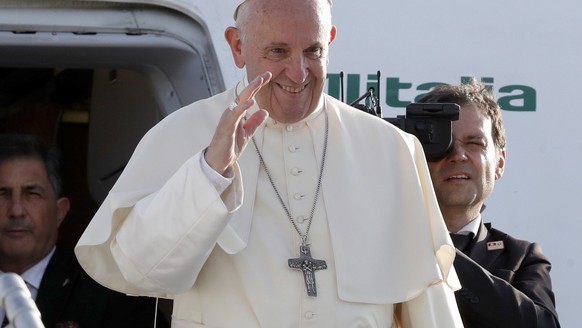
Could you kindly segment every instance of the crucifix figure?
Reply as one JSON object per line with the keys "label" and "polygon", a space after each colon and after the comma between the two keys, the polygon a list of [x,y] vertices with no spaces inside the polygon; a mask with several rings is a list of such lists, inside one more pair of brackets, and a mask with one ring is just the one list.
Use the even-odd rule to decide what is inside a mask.
{"label": "crucifix figure", "polygon": [[308,296],[317,296],[316,285],[314,271],[316,270],[327,269],[327,265],[325,261],[321,260],[313,259],[310,253],[310,249],[308,245],[300,245],[300,258],[288,259],[288,264],[290,268],[298,269],[303,272],[305,282]]}

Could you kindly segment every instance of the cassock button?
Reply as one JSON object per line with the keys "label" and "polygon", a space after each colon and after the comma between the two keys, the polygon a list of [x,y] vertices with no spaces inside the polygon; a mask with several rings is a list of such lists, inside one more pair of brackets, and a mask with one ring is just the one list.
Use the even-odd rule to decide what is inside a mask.
{"label": "cassock button", "polygon": [[308,319],[313,319],[317,314],[310,311],[307,311],[305,314],[305,318]]}
{"label": "cassock button", "polygon": [[291,174],[294,176],[297,176],[303,172],[304,171],[300,169],[295,167],[296,168],[292,168],[291,170]]}
{"label": "cassock button", "polygon": [[297,152],[300,148],[299,146],[291,145],[293,146],[289,146],[288,149],[289,151],[293,153]]}
{"label": "cassock button", "polygon": [[288,125],[287,124],[286,129],[288,132],[291,132],[295,129],[294,128],[292,125]]}
{"label": "cassock button", "polygon": [[294,195],[294,199],[297,200],[302,200],[305,196],[304,194],[300,193],[295,193]]}

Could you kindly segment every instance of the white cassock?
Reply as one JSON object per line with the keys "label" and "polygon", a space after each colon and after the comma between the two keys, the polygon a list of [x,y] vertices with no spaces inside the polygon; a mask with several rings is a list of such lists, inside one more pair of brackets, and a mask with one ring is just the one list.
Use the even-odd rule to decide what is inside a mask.
{"label": "white cassock", "polygon": [[453,292],[460,286],[452,265],[455,251],[440,213],[421,146],[417,139],[382,120],[325,95],[316,111],[303,121],[288,125],[270,119],[257,131],[255,138],[276,186],[300,230],[305,231],[313,203],[323,152],[326,110],[329,121],[329,138],[320,194],[308,238],[313,258],[325,260],[328,269],[315,271],[317,297],[307,297],[303,273],[288,267],[288,259],[299,257],[301,239],[286,215],[261,164],[251,141],[236,165],[232,184],[220,194],[202,169],[201,152],[209,144],[220,116],[236,95],[235,88],[211,98],[194,103],[171,114],[146,134],[136,149],[129,163],[79,241],[75,251],[82,266],[96,280],[107,287],[126,293],[174,298],[172,327],[393,327],[395,304],[402,303],[402,324],[406,327],[462,327]]}

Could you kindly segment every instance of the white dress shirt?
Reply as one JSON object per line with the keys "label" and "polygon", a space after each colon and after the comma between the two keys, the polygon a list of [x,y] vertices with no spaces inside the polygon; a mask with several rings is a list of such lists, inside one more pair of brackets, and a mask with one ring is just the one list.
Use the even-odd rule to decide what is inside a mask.
{"label": "white dress shirt", "polygon": [[[40,261],[30,268],[24,272],[21,276],[30,292],[32,300],[36,300],[41,281],[48,264],[54,253],[56,248],[54,246],[51,251]],[[4,318],[5,314],[5,309],[2,307],[0,307],[0,318]],[[0,271],[0,274],[5,272]]]}

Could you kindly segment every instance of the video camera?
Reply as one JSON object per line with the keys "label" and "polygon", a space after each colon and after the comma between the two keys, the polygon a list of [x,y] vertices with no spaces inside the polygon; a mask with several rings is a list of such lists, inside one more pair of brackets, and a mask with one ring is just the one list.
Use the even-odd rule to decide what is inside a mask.
{"label": "video camera", "polygon": [[[404,131],[412,134],[416,136],[422,144],[427,161],[433,161],[442,158],[450,149],[452,145],[452,121],[458,120],[459,116],[460,106],[454,103],[410,103],[406,108],[406,114],[397,116],[393,118],[383,117],[382,118],[379,91],[375,97],[374,92],[374,88],[369,88],[367,92],[349,105],[381,118]],[[343,71],[340,75],[343,102]],[[380,89],[380,72],[378,71],[377,75],[378,85],[378,89]],[[364,99],[364,104],[359,103]]]}

